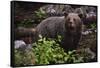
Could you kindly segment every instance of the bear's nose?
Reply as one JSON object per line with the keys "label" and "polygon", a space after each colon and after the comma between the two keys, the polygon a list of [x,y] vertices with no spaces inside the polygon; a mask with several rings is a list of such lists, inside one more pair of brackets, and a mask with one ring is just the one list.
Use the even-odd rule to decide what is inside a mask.
{"label": "bear's nose", "polygon": [[74,29],[75,28],[75,24],[71,22],[70,23],[70,29]]}
{"label": "bear's nose", "polygon": [[72,28],[74,25],[74,23],[70,21],[69,23]]}

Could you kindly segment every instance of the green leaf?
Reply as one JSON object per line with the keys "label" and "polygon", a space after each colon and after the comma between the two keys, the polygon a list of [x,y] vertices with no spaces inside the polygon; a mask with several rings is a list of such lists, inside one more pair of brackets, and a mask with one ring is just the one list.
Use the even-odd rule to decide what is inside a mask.
{"label": "green leaf", "polygon": [[64,57],[64,61],[67,61],[68,59],[68,57]]}
{"label": "green leaf", "polygon": [[39,38],[43,39],[42,38],[42,35],[40,34],[39,33]]}

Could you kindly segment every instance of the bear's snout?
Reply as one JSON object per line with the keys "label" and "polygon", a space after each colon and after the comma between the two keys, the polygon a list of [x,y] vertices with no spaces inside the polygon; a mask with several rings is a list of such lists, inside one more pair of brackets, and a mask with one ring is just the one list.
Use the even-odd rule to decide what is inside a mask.
{"label": "bear's snout", "polygon": [[75,23],[71,22],[70,21],[68,26],[70,30],[74,30],[76,27]]}

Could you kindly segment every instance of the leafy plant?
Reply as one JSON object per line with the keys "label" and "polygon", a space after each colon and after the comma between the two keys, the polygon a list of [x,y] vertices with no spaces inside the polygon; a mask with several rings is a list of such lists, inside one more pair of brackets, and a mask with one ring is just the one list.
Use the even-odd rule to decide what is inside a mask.
{"label": "leafy plant", "polygon": [[93,29],[96,29],[96,23],[94,23],[89,26]]}
{"label": "leafy plant", "polygon": [[[47,16],[46,13],[42,9],[38,9],[37,11],[34,11],[34,13],[32,14],[33,16],[32,18],[29,18],[29,19],[25,19],[21,21],[17,21],[16,25],[18,28],[20,25],[21,27],[35,27],[37,24],[40,23],[43,19],[47,18]],[[32,18],[33,18],[33,19]]]}
{"label": "leafy plant", "polygon": [[88,25],[87,24],[87,28],[96,29],[97,27],[96,23],[95,22]]}
{"label": "leafy plant", "polygon": [[41,21],[47,17],[46,13],[41,9],[40,9],[36,11],[35,12],[35,18],[36,16],[35,21],[40,23]]}
{"label": "leafy plant", "polygon": [[24,19],[24,20],[18,23],[17,26],[26,27],[32,27],[33,25],[34,20],[28,19]]}
{"label": "leafy plant", "polygon": [[37,65],[42,64],[50,64],[65,63],[72,63],[83,62],[83,61],[82,57],[78,57],[78,56],[79,55],[75,54],[75,50],[71,51],[67,52],[69,53],[64,52],[64,49],[60,47],[61,46],[57,43],[55,42],[61,42],[61,35],[60,37],[59,35],[57,40],[53,40],[49,38],[44,38],[40,35],[39,37],[41,38],[37,41],[39,42],[34,43],[33,46],[33,51],[35,55],[35,61]]}
{"label": "leafy plant", "polygon": [[14,55],[15,59],[15,66],[21,66],[30,65],[34,65],[35,64],[34,57],[34,53],[32,51],[28,51],[24,50],[15,49],[15,57]]}
{"label": "leafy plant", "polygon": [[54,64],[69,63],[77,63],[84,62],[88,62],[89,56],[88,58],[88,54],[84,52],[78,53],[77,54],[77,50],[73,50],[71,51],[65,52],[63,48],[62,49],[60,44],[57,43],[61,42],[62,37],[58,35],[57,39],[54,39],[43,37],[40,35],[39,36],[40,39],[36,42],[32,44],[32,49],[30,50],[29,51],[16,49],[15,52],[15,65],[19,66],[22,65],[39,65]]}

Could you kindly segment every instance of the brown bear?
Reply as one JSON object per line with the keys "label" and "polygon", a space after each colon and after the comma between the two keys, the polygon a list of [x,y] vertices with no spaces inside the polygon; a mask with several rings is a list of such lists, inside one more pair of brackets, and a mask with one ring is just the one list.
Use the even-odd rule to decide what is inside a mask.
{"label": "brown bear", "polygon": [[66,50],[65,51],[76,49],[77,46],[81,36],[82,26],[82,19],[81,21],[82,14],[72,13],[67,13],[69,14],[65,13],[64,15],[66,16],[58,17],[50,17],[44,20],[39,24],[38,25],[36,28],[37,34],[39,35],[40,34],[44,37],[55,38],[58,36],[56,35],[61,35],[62,36],[61,47],[62,47]]}

